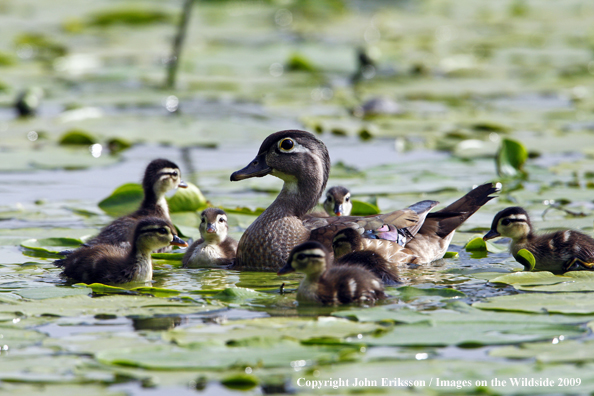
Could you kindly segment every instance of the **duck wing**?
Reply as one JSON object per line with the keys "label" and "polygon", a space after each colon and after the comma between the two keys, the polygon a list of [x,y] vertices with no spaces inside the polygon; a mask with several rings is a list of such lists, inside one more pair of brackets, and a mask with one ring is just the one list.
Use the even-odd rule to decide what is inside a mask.
{"label": "duck wing", "polygon": [[437,205],[438,201],[422,201],[412,205],[407,208],[380,215],[360,216],[320,217],[313,215],[308,215],[302,220],[304,227],[310,231],[310,240],[316,240],[329,247],[335,234],[339,231],[346,228],[351,228],[355,229],[362,234],[368,231],[374,231],[380,229],[385,226],[392,230],[408,229],[407,234],[411,237],[415,235],[421,227],[430,209]]}

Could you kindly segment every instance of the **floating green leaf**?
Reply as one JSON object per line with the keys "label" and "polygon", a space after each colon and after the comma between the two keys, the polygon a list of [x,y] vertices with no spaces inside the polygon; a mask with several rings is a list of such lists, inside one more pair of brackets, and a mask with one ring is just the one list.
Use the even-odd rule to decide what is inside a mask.
{"label": "floating green leaf", "polygon": [[582,314],[590,314],[594,313],[594,300],[591,293],[556,293],[552,294],[536,293],[531,293],[527,294],[509,295],[489,298],[486,302],[478,302],[473,304],[473,306],[482,309],[508,311],[543,313]]}
{"label": "floating green leaf", "polygon": [[352,215],[357,216],[362,216],[378,214],[381,212],[378,206],[370,203],[354,199],[351,200],[353,206],[352,211]]}
{"label": "floating green leaf", "polygon": [[117,24],[136,26],[145,25],[156,23],[169,23],[172,19],[170,15],[164,11],[144,8],[132,8],[128,7],[114,10],[107,10],[95,13],[90,19],[90,25],[105,27]]}
{"label": "floating green leaf", "polygon": [[500,247],[488,241],[483,240],[482,236],[475,236],[465,245],[465,250],[469,252],[482,252],[501,253],[506,251],[506,247]]}
{"label": "floating green leaf", "polygon": [[489,352],[490,356],[514,359],[536,359],[536,361],[543,363],[569,363],[567,362],[580,363],[594,361],[594,341],[575,341],[569,340],[561,341],[557,338],[555,343],[547,342],[524,344],[517,346],[511,346],[494,349]]}
{"label": "floating green leaf", "polygon": [[197,186],[191,183],[187,183],[189,187],[185,188],[178,188],[176,192],[172,197],[167,199],[170,212],[192,212],[197,210],[206,206],[206,199]]}
{"label": "floating green leaf", "polygon": [[312,73],[317,71],[317,69],[310,60],[301,54],[295,53],[290,56],[290,57],[286,63],[287,70],[292,71],[303,71]]}
{"label": "floating green leaf", "polygon": [[259,385],[259,379],[253,375],[245,374],[236,374],[225,378],[221,380],[221,384],[230,389],[243,390],[248,390],[253,388]]}
{"label": "floating green leaf", "polygon": [[498,151],[496,159],[497,171],[500,177],[523,177],[527,174],[523,171],[523,166],[528,157],[528,152],[522,143],[505,137],[501,142],[501,145]]}
{"label": "floating green leaf", "polygon": [[70,250],[78,248],[83,243],[82,240],[74,238],[45,238],[43,239],[29,239],[22,242],[21,246],[26,249],[35,252],[37,257],[51,257],[53,258],[60,257],[59,252],[66,250]]}
{"label": "floating green leaf", "polygon": [[535,267],[536,263],[536,261],[534,255],[529,251],[525,249],[520,249],[517,254],[520,257],[516,257],[516,259],[519,263],[523,265],[526,271],[533,271]]}
{"label": "floating green leaf", "polygon": [[426,296],[437,296],[446,298],[459,297],[466,297],[465,293],[449,288],[419,288],[411,286],[406,286],[395,289],[399,292],[399,297],[406,301],[419,297]]}
{"label": "floating green leaf", "polygon": [[182,260],[185,253],[176,253],[170,252],[172,253],[152,253],[151,256],[153,259],[172,260]]}
{"label": "floating green leaf", "polygon": [[14,293],[19,295],[24,298],[38,300],[52,298],[64,297],[78,295],[88,295],[92,293],[92,290],[89,288],[85,288],[81,287],[77,288],[69,287],[59,287],[49,286],[51,287],[46,287],[28,288],[15,290]]}
{"label": "floating green leaf", "polygon": [[59,141],[59,145],[80,145],[87,146],[96,143],[96,139],[89,133],[85,131],[81,130],[71,130],[62,135]]}
{"label": "floating green leaf", "polygon": [[115,189],[110,196],[102,200],[98,205],[100,208],[110,215],[116,217],[125,215],[131,213],[137,209],[142,201],[144,193],[141,185],[136,183],[127,183]]}
{"label": "floating green leaf", "polygon": [[444,257],[442,257],[446,259],[459,258],[459,256],[458,252],[448,251],[444,254]]}
{"label": "floating green leaf", "polygon": [[518,290],[548,292],[579,292],[594,291],[594,272],[584,271],[568,272],[562,275],[555,275],[549,272],[543,271],[539,272],[520,272],[502,276],[492,279],[491,282],[498,283],[504,283],[512,285]]}
{"label": "floating green leaf", "polygon": [[230,213],[241,214],[258,216],[262,213],[263,213],[265,209],[263,208],[257,208],[253,209],[246,207],[240,207],[234,208],[226,207],[222,207],[222,208],[226,213]]}

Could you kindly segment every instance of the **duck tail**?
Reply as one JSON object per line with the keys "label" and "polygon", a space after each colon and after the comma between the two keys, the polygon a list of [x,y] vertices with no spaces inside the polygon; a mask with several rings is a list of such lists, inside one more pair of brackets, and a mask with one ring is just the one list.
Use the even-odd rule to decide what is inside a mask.
{"label": "duck tail", "polygon": [[491,195],[500,191],[500,187],[492,183],[487,183],[477,187],[453,203],[438,211],[427,215],[427,219],[432,219],[438,223],[438,227],[436,231],[437,235],[444,238],[452,232],[462,224],[473,214],[485,204],[492,199],[496,197]]}

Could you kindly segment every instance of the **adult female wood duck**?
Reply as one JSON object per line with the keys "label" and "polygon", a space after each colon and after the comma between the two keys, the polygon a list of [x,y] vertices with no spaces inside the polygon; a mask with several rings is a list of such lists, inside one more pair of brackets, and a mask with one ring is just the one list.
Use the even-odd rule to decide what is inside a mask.
{"label": "adult female wood duck", "polygon": [[222,209],[216,208],[207,208],[201,214],[201,222],[199,227],[201,238],[193,243],[187,250],[182,261],[183,267],[187,268],[216,266],[217,267],[231,264],[236,255],[237,245],[237,241],[227,235],[228,231],[227,215]]}
{"label": "adult female wood duck", "polygon": [[[334,266],[353,265],[364,267],[373,273],[385,283],[390,284],[399,283],[398,267],[387,260],[376,251],[371,249],[366,249],[364,243],[364,238],[355,230],[351,228],[347,228],[338,232],[333,239],[332,244],[334,256]],[[395,261],[410,263],[414,263],[416,258],[413,252],[405,248],[398,253],[403,257]]]}
{"label": "adult female wood duck", "polygon": [[349,216],[352,210],[351,193],[347,188],[340,186],[334,186],[329,189],[326,194],[326,199],[323,205],[326,212],[329,216]]}
{"label": "adult female wood duck", "polygon": [[79,248],[65,258],[54,262],[56,266],[63,268],[62,276],[68,277],[80,282],[93,283],[117,284],[131,282],[144,282],[152,280],[152,268],[151,251],[170,245],[187,246],[184,241],[178,238],[171,223],[163,219],[152,217],[140,219],[134,231],[132,245],[128,247],[117,246],[112,244],[98,244],[93,246]]}
{"label": "adult female wood duck", "polygon": [[107,244],[129,246],[136,223],[141,219],[147,217],[156,217],[171,221],[168,206],[165,197],[166,192],[177,187],[186,188],[187,184],[181,180],[181,172],[176,164],[166,159],[155,159],[147,166],[142,183],[144,193],[144,197],[139,209],[132,213],[117,219],[102,229],[98,235],[85,243],[86,246],[91,246],[99,244]]}
{"label": "adult female wood duck", "polygon": [[386,297],[380,280],[372,273],[363,267],[355,265],[333,266],[329,265],[330,254],[322,244],[314,241],[309,241],[295,247],[290,253],[288,261],[284,267],[279,270],[277,274],[281,275],[297,271],[306,275],[300,284],[297,293],[297,300],[301,302],[312,302],[330,305],[357,303],[373,304],[375,301]]}
{"label": "adult female wood duck", "polygon": [[343,228],[355,228],[360,232],[380,230],[384,227],[390,229],[380,237],[389,237],[397,243],[372,238],[366,243],[375,247],[382,256],[389,260],[405,246],[414,252],[418,262],[429,262],[442,257],[453,235],[453,231],[485,203],[493,198],[488,195],[497,191],[491,184],[480,186],[449,206],[435,213],[427,212],[439,202],[433,201],[422,201],[404,209],[381,215],[362,217],[351,216],[329,217],[317,217],[307,214],[317,203],[326,186],[330,167],[330,160],[326,146],[311,133],[297,130],[275,132],[264,140],[255,159],[248,166],[231,174],[231,181],[238,181],[253,177],[260,177],[270,174],[284,180],[283,188],[275,200],[248,228],[240,239],[234,269],[276,271],[284,265],[293,247],[308,240],[317,240],[330,249],[333,236]]}
{"label": "adult female wood duck", "polygon": [[482,239],[487,240],[501,236],[511,238],[510,251],[517,261],[529,268],[529,264],[518,253],[522,248],[532,252],[536,262],[534,270],[557,272],[561,273],[572,270],[592,270],[594,266],[594,239],[580,232],[573,230],[563,230],[540,235],[535,234],[527,212],[522,207],[510,207],[501,211],[495,216],[490,230]]}

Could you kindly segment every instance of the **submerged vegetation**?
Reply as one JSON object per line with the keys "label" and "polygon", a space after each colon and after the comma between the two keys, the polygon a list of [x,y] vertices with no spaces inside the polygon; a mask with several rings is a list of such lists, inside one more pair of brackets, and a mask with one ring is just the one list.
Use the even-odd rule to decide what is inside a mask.
{"label": "submerged vegetation", "polygon": [[[297,379],[400,378],[426,385],[412,388],[384,387],[386,393],[411,394],[586,394],[594,392],[591,330],[594,326],[593,272],[585,271],[562,274],[523,271],[534,267],[531,256],[523,253],[524,266],[509,256],[506,244],[481,240],[496,212],[511,205],[525,206],[538,230],[573,228],[590,235],[594,230],[594,52],[592,23],[594,4],[586,0],[555,1],[513,0],[496,2],[452,1],[196,1],[189,24],[174,90],[162,88],[182,1],[154,4],[142,0],[120,6],[106,0],[92,3],[69,0],[0,2],[0,68],[0,393],[26,394],[136,395],[152,387],[163,393],[252,394],[376,392],[374,387],[306,389]],[[154,282],[150,285],[70,284],[51,263],[63,250],[75,248],[115,217],[134,210],[143,196],[139,183],[145,165],[155,158],[172,158],[193,186],[168,197],[172,220],[185,238],[198,238],[199,209],[213,205],[226,210],[231,237],[237,238],[272,201],[282,185],[271,177],[230,184],[229,174],[250,161],[265,136],[279,129],[302,128],[316,133],[327,145],[333,162],[328,186],[342,184],[352,190],[356,214],[387,212],[427,198],[449,204],[475,185],[494,180],[504,183],[500,196],[472,216],[455,236],[445,259],[426,266],[401,271],[406,285],[386,288],[390,298],[374,307],[316,307],[294,304],[299,274],[281,278],[275,274],[214,269],[183,269],[180,252],[154,254]],[[556,387],[494,386],[490,379],[508,377],[581,379]],[[17,117],[19,94],[43,89],[31,117]],[[428,385],[436,377],[450,381],[472,381],[463,388]]]}

